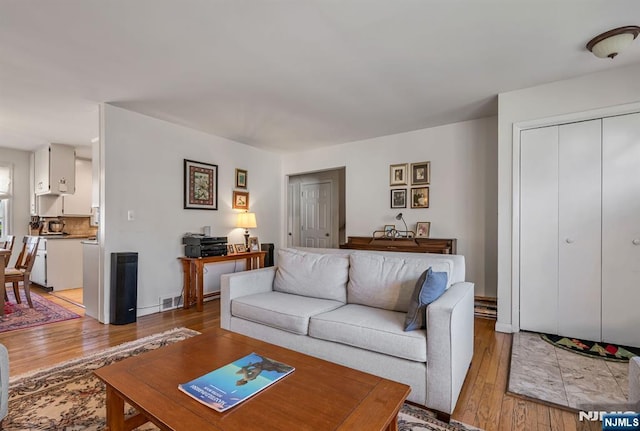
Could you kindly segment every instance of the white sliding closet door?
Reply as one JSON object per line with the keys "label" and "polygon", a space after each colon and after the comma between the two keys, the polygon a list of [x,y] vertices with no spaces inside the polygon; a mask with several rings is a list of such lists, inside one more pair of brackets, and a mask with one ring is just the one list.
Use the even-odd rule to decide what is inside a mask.
{"label": "white sliding closet door", "polygon": [[601,339],[601,119],[559,126],[558,148],[559,170],[559,208],[558,251],[558,334],[573,337],[597,341]]}
{"label": "white sliding closet door", "polygon": [[521,165],[520,170],[520,329],[549,333],[557,333],[558,325],[558,127],[547,127],[521,131],[520,154]]}
{"label": "white sliding closet door", "polygon": [[602,335],[604,341],[640,347],[640,114],[630,114],[616,117],[604,118],[603,123],[603,243],[602,256],[603,260],[602,295]]}

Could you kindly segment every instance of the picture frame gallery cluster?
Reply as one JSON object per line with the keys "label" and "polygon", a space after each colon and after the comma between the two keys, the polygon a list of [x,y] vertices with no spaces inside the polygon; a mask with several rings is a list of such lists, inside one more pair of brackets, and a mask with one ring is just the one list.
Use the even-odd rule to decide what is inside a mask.
{"label": "picture frame gallery cluster", "polygon": [[[218,165],[190,160],[184,158],[184,209],[218,210]],[[248,171],[241,169],[235,169],[235,188],[245,190],[234,190],[232,200],[232,208],[249,211],[249,193],[247,189],[247,183]]]}
{"label": "picture frame gallery cluster", "polygon": [[[390,165],[390,187],[411,185],[410,208],[429,208],[430,163],[429,160],[424,162],[397,164]],[[407,208],[407,188],[392,188],[390,192],[390,202],[391,208]]]}

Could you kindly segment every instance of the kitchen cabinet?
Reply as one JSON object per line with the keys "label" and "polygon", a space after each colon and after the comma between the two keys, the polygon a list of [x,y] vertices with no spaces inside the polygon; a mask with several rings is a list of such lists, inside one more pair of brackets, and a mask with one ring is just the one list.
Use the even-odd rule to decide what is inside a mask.
{"label": "kitchen cabinet", "polygon": [[41,238],[36,259],[32,271],[32,281],[47,288],[51,288],[55,291],[82,287],[83,279],[83,255],[81,239],[49,238]]}
{"label": "kitchen cabinet", "polygon": [[99,297],[99,246],[97,241],[82,241],[83,253],[83,304],[85,307],[85,315],[99,320],[99,306],[100,302]]}
{"label": "kitchen cabinet", "polygon": [[44,195],[51,194],[55,195],[64,194],[71,194],[75,193],[75,147],[63,144],[50,144],[34,152],[34,190],[36,195]]}
{"label": "kitchen cabinet", "polygon": [[92,216],[91,201],[92,175],[92,164],[91,160],[83,159],[76,159],[75,163],[76,175],[76,193],[72,195],[41,195],[35,197],[35,212],[31,215],[37,215],[41,217],[81,216]]}

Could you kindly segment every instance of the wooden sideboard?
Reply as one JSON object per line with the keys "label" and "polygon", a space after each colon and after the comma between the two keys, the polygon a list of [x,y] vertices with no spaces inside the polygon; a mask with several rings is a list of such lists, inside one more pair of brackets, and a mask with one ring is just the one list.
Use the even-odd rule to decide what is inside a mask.
{"label": "wooden sideboard", "polygon": [[416,238],[374,238],[370,237],[350,236],[345,244],[340,245],[340,248],[345,249],[373,250],[384,251],[410,252],[423,253],[452,254],[456,254],[457,239]]}

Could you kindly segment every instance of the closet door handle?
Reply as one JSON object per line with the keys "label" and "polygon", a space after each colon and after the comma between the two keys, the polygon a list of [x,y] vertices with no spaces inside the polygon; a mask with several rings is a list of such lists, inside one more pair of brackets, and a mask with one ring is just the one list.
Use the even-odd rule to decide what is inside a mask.
{"label": "closet door handle", "polygon": [[635,239],[633,240],[632,241],[633,245],[640,245],[640,239]]}
{"label": "closet door handle", "polygon": [[570,238],[566,238],[565,241],[568,244],[570,244],[574,242],[574,240]]}

